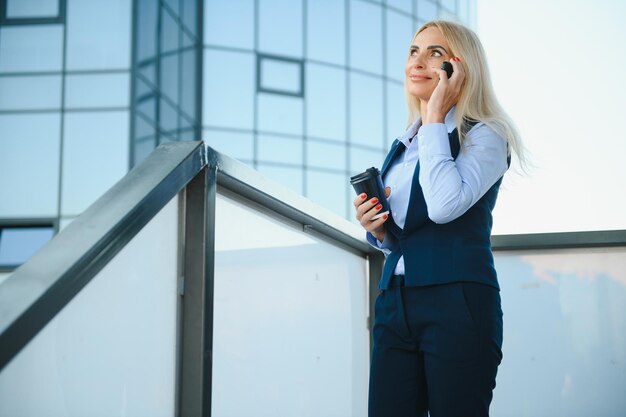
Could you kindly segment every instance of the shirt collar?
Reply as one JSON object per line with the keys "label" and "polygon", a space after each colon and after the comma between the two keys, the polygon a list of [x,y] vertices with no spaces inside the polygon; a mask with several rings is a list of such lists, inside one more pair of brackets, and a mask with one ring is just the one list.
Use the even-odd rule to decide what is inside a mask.
{"label": "shirt collar", "polygon": [[[422,125],[421,121],[421,117],[418,117],[405,132],[404,134],[397,138],[401,142],[408,148],[412,144],[411,139],[416,136],[417,132]],[[446,115],[444,121],[448,133],[452,132],[456,128],[455,115],[456,105],[454,105]]]}

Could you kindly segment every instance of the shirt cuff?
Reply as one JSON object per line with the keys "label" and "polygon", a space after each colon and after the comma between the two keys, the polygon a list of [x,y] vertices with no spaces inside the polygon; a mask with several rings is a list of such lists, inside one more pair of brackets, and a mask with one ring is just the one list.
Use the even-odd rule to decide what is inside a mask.
{"label": "shirt cuff", "polygon": [[443,123],[432,123],[430,124],[422,125],[418,132],[418,138],[420,159],[424,156],[433,156],[438,155],[451,157],[451,152],[449,142],[449,138],[446,125]]}
{"label": "shirt cuff", "polygon": [[392,249],[392,244],[389,238],[390,233],[386,232],[383,242],[381,242],[368,231],[366,234],[366,239],[370,245],[377,249],[381,251],[386,255],[390,254]]}

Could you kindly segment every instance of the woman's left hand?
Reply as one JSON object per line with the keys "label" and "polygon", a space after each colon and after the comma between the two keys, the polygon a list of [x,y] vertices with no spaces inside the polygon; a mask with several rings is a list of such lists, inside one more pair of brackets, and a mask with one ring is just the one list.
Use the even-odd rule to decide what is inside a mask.
{"label": "woman's left hand", "polygon": [[439,74],[440,79],[429,100],[427,106],[427,110],[423,120],[423,124],[434,123],[443,123],[448,112],[459,100],[461,93],[461,88],[465,77],[465,73],[458,57],[453,57],[450,61],[453,68],[453,75],[448,80],[446,71],[440,68],[432,67],[431,69]]}

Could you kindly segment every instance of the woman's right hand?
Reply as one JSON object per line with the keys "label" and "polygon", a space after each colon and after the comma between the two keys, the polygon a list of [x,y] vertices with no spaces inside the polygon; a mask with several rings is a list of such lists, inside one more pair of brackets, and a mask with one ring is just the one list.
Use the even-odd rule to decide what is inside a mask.
{"label": "woman's right hand", "polygon": [[[385,232],[384,224],[388,217],[388,213],[375,220],[371,219],[383,208],[376,197],[369,199],[365,193],[362,194],[358,195],[353,202],[356,210],[356,218],[365,230],[369,232],[381,242],[384,240]],[[390,193],[390,188],[386,186],[385,191],[386,197],[389,197]]]}

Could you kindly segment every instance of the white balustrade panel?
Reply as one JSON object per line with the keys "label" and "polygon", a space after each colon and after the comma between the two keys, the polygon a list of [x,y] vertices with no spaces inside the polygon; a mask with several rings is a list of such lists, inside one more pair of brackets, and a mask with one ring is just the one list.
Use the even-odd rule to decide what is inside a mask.
{"label": "white balustrade panel", "polygon": [[499,370],[492,408],[492,415],[500,417],[552,417],[556,416],[579,417],[587,416],[622,417],[626,415],[626,304],[626,248],[616,248],[547,250],[496,252],[496,264],[500,282],[504,316],[504,332],[503,361]]}
{"label": "white balustrade panel", "polygon": [[0,373],[0,416],[14,417],[31,416],[62,417],[175,416],[177,277],[178,236],[178,197],[176,196],[62,309]]}
{"label": "white balustrade panel", "polygon": [[368,300],[368,265],[366,259],[302,231],[302,226],[290,224],[218,193],[216,214],[215,297],[212,417],[363,416],[367,414],[367,390],[369,366],[369,334],[367,330]]}

